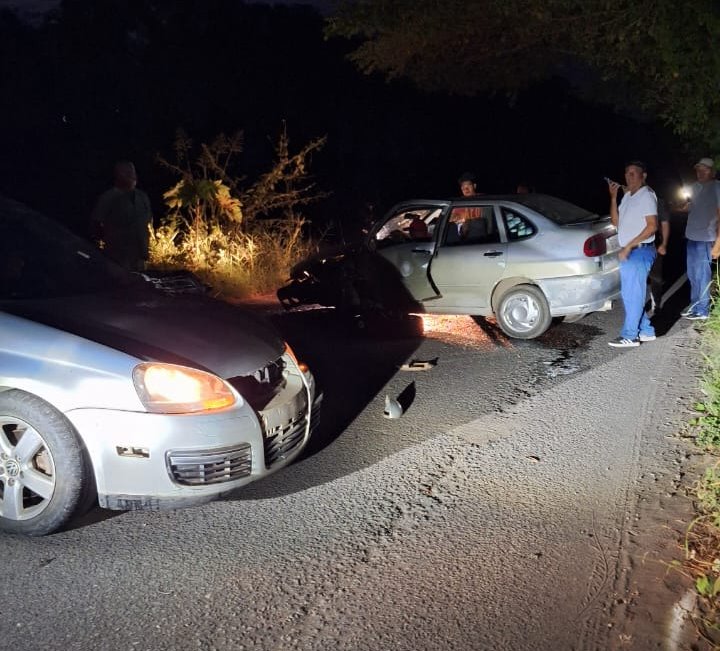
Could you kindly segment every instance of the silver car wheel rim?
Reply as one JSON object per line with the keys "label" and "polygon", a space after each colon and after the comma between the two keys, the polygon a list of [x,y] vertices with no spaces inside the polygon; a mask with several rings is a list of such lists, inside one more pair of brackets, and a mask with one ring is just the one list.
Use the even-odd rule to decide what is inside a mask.
{"label": "silver car wheel rim", "polygon": [[0,516],[9,520],[22,521],[36,517],[47,507],[55,491],[55,469],[53,459],[47,444],[39,432],[23,420],[0,415]]}
{"label": "silver car wheel rim", "polygon": [[513,296],[506,301],[503,307],[503,318],[508,326],[517,332],[526,332],[535,327],[540,317],[540,307],[537,302],[533,297],[527,294],[519,294]]}

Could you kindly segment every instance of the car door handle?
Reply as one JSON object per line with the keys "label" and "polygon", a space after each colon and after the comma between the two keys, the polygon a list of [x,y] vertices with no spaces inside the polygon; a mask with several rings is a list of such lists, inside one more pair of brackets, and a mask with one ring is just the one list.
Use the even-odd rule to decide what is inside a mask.
{"label": "car door handle", "polygon": [[503,251],[489,251],[482,254],[486,257],[495,257],[503,255]]}
{"label": "car door handle", "polygon": [[422,249],[412,249],[411,252],[414,253],[418,253],[426,255],[432,255],[432,251],[430,251]]}

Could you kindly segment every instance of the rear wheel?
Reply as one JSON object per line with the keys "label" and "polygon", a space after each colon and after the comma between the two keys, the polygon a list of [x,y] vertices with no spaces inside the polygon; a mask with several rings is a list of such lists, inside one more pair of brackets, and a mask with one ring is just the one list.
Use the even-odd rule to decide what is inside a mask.
{"label": "rear wheel", "polygon": [[518,285],[505,292],[501,297],[496,314],[497,321],[502,330],[510,337],[521,339],[530,339],[535,338],[545,332],[550,325],[552,320],[547,300],[540,289],[531,285]]}
{"label": "rear wheel", "polygon": [[0,529],[8,532],[32,535],[42,535],[54,532],[61,527],[81,508],[86,506],[91,493],[90,484],[92,472],[73,427],[56,409],[36,396],[17,390],[0,391]]}

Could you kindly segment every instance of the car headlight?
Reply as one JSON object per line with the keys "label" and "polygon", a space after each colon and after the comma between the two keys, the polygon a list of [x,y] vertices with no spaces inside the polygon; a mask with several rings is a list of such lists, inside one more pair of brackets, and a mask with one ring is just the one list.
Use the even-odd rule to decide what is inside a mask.
{"label": "car headlight", "polygon": [[235,396],[228,384],[220,378],[208,372],[178,365],[158,363],[143,363],[133,368],[133,381],[137,392],[143,404],[148,411],[156,413],[183,413],[218,410],[232,406],[236,401]]}
{"label": "car headlight", "polygon": [[309,371],[309,368],[307,364],[299,361],[293,350],[286,341],[285,346],[286,352],[293,360],[302,373],[307,375]]}

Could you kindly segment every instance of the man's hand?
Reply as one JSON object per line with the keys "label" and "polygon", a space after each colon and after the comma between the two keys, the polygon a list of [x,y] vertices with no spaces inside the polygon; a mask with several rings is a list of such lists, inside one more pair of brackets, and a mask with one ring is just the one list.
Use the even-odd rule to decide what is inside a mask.
{"label": "man's hand", "polygon": [[720,240],[717,240],[713,246],[711,250],[711,255],[712,259],[716,259],[720,257]]}
{"label": "man's hand", "polygon": [[626,247],[628,246],[621,248],[618,254],[619,261],[623,261],[627,259],[632,250],[632,247]]}
{"label": "man's hand", "polygon": [[622,187],[619,183],[613,182],[609,182],[608,185],[609,193],[612,199],[616,199],[617,198],[618,190]]}
{"label": "man's hand", "polygon": [[667,245],[665,244],[660,244],[657,248],[657,253],[660,255],[666,255],[667,251]]}

